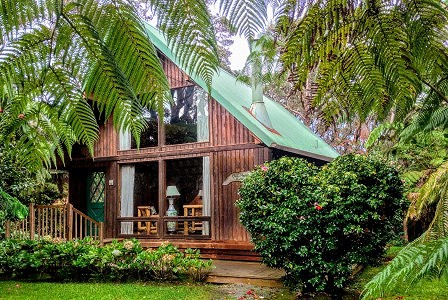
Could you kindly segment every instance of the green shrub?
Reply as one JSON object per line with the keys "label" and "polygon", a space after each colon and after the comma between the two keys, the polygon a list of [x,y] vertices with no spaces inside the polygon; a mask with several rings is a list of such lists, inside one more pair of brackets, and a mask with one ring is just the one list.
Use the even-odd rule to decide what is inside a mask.
{"label": "green shrub", "polygon": [[321,169],[301,159],[293,158],[282,158],[259,167],[246,177],[240,189],[240,199],[237,204],[241,211],[240,219],[251,235],[255,248],[268,266],[282,268],[286,271],[286,279],[289,284],[304,291],[333,291],[344,287],[355,265],[372,263],[380,258],[388,241],[393,237],[401,226],[402,206],[402,184],[395,170],[383,163],[360,155],[347,155],[336,159]]}
{"label": "green shrub", "polygon": [[182,252],[171,244],[164,244],[157,249],[144,250],[136,239],[121,242],[115,241],[103,247],[93,240],[87,239],[66,242],[57,240],[6,240],[0,241],[0,270],[10,277],[31,279],[43,275],[58,281],[83,281],[91,279],[99,281],[154,280],[158,281],[191,279],[193,281],[203,280],[212,269],[212,261],[200,260],[199,251],[189,250]]}

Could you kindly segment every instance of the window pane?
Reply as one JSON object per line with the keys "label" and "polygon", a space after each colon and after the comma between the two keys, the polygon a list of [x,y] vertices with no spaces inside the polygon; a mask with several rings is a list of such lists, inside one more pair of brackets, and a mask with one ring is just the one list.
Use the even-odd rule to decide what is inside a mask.
{"label": "window pane", "polygon": [[[158,162],[146,162],[133,165],[123,165],[121,168],[121,217],[153,217],[158,216],[159,212],[158,193]],[[121,234],[140,234],[144,235],[153,234],[157,234],[157,221],[141,221],[137,222],[121,222]]]}
{"label": "window pane", "polygon": [[147,162],[143,163],[135,164],[135,173],[134,196],[134,216],[138,216],[137,206],[153,206],[152,214],[158,214],[159,210],[158,195],[158,162]]}
{"label": "window pane", "polygon": [[[147,127],[142,133],[140,139],[140,148],[154,147],[158,146],[158,125],[157,114],[156,112],[151,110],[152,111],[146,111],[144,115],[145,120],[146,119],[147,123]],[[135,140],[133,136],[131,138],[131,148],[133,149],[137,149],[137,145]]]}
{"label": "window pane", "polygon": [[165,127],[165,142],[167,145],[189,143],[209,140],[208,117],[208,103],[207,94],[201,88],[194,86],[189,86],[172,90],[173,103],[168,107],[165,108],[165,115],[164,119]]}
{"label": "window pane", "polygon": [[[166,178],[167,186],[166,190],[168,211],[164,212],[165,216],[191,217],[202,217],[210,215],[209,176],[209,157],[199,158],[194,158],[175,160],[170,160],[166,162]],[[166,224],[166,233],[180,235],[209,235],[209,222],[199,219],[190,218],[179,221],[168,221]]]}

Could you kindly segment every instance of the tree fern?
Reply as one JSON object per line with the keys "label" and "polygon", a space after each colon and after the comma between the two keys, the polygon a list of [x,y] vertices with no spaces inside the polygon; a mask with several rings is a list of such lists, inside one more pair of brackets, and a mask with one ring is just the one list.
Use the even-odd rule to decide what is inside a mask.
{"label": "tree fern", "polygon": [[158,26],[167,36],[168,43],[173,50],[174,54],[178,57],[181,64],[187,70],[203,78],[210,87],[213,74],[217,72],[219,64],[218,53],[218,49],[214,31],[206,4],[205,0],[196,0],[192,1],[188,0],[151,0],[150,3],[157,16]]}
{"label": "tree fern", "polygon": [[226,1],[220,1],[220,9],[225,17],[227,17],[231,25],[238,30],[236,31],[248,40],[250,40],[258,37],[257,35],[262,32],[265,31],[268,18],[267,12],[269,1],[263,0],[230,0]]}
{"label": "tree fern", "polygon": [[398,288],[401,290],[408,288],[421,278],[431,276],[439,276],[445,272],[448,265],[448,238],[445,238],[421,244],[421,240],[417,240],[402,249],[394,259],[389,263],[385,269],[374,277],[365,287],[362,299],[375,299],[391,293]]}
{"label": "tree fern", "polygon": [[[315,105],[335,100],[340,108],[335,113],[344,112],[363,119],[373,113],[381,121],[405,121],[415,104],[433,102],[433,106],[428,106],[428,110],[434,112],[446,99],[447,92],[443,84],[447,77],[446,58],[448,53],[445,41],[448,20],[445,5],[438,0],[428,1],[402,1],[395,3],[384,1],[358,1],[323,0],[306,2],[307,8],[302,15],[291,18],[291,14],[286,11],[286,15],[278,25],[278,30],[285,42],[282,58],[286,70],[298,89],[302,87],[308,78],[310,70],[315,70],[319,87]],[[428,125],[427,118],[421,127]]]}
{"label": "tree fern", "polygon": [[[56,0],[5,0],[0,2],[0,31],[3,37],[0,53],[0,90],[2,94],[0,120],[0,142],[17,144],[17,154],[23,156],[23,164],[35,168],[54,165],[58,155],[63,159],[65,151],[70,153],[74,143],[86,144],[92,155],[94,145],[98,138],[99,126],[93,110],[98,110],[102,119],[113,118],[116,129],[129,129],[137,139],[146,126],[145,120],[141,117],[145,108],[157,109],[161,114],[164,104],[170,100],[169,86],[156,51],[147,34],[145,24],[139,16],[133,0],[76,0],[72,1]],[[214,35],[204,1],[150,1],[158,13],[162,25],[176,54],[191,72],[200,75],[210,86],[212,76],[218,65]]]}
{"label": "tree fern", "polygon": [[407,214],[407,218],[418,219],[425,213],[427,208],[432,204],[436,204],[435,215],[426,232],[417,239],[412,242],[399,252],[396,258],[381,272],[372,279],[366,286],[363,295],[363,299],[369,299],[378,297],[391,292],[398,287],[402,288],[411,286],[415,282],[424,277],[435,275],[439,276],[447,271],[448,261],[448,162],[445,162],[433,173],[421,188],[418,195],[412,203]]}

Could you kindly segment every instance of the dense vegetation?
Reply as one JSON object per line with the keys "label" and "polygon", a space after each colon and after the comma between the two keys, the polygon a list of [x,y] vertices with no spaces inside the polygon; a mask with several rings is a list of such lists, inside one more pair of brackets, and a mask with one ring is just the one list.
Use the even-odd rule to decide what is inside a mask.
{"label": "dense vegetation", "polygon": [[[413,226],[411,238],[417,238],[369,287],[379,291],[390,282],[410,284],[428,274],[441,274],[446,271],[448,227],[448,169],[446,149],[448,82],[447,45],[448,11],[444,0],[358,1],[343,1],[339,0],[287,1],[221,0],[220,11],[228,20],[222,22],[251,41],[267,31],[271,36],[266,50],[259,54],[270,58],[258,62],[278,62],[278,66],[261,68],[280,76],[282,84],[275,88],[283,94],[277,99],[294,110],[304,122],[342,152],[367,149],[363,142],[374,128],[368,147],[378,141],[374,150],[378,156],[392,160],[402,173],[410,206],[406,219]],[[38,173],[45,167],[50,167],[77,143],[86,145],[91,151],[97,138],[100,122],[112,116],[117,129],[129,129],[137,139],[146,126],[140,117],[143,109],[163,110],[163,104],[169,101],[168,85],[155,51],[145,32],[145,25],[139,15],[147,13],[146,7],[156,14],[158,22],[185,68],[199,75],[209,84],[218,64],[216,43],[206,4],[211,1],[198,0],[182,1],[95,0],[55,1],[6,0],[0,3],[0,30],[2,34],[0,57],[1,98],[0,103],[0,141],[2,145],[11,145],[13,167]],[[21,193],[31,189],[18,187],[29,182],[23,177],[0,186],[7,194],[1,193],[0,218],[24,215],[20,206],[11,203],[23,196],[26,201],[35,201]],[[403,281],[393,279],[404,274],[412,275],[413,280]],[[275,9],[271,27],[268,18],[269,5]],[[323,212],[325,207],[317,201],[316,211]],[[96,100],[89,99],[94,90]]]}
{"label": "dense vegetation", "polygon": [[305,291],[332,291],[343,288],[356,265],[364,265],[377,262],[385,250],[386,244],[400,232],[403,211],[402,198],[402,184],[396,170],[383,162],[359,155],[346,155],[335,160],[320,170],[302,159],[284,158],[266,164],[258,168],[244,179],[240,192],[241,199],[236,203],[241,210],[240,219],[251,235],[255,248],[261,255],[264,263],[270,266],[283,268],[287,275],[286,279],[292,286],[300,288]]}
{"label": "dense vegetation", "polygon": [[105,246],[101,246],[97,243],[87,238],[82,240],[70,241],[49,240],[45,239],[36,241],[28,240],[6,240],[0,241],[0,269],[8,278],[47,279],[57,281],[86,281],[90,280],[103,281],[149,280],[160,281],[188,280],[196,282],[204,280],[205,276],[211,271],[212,265],[211,261],[199,260],[199,252],[191,249],[181,252],[171,244],[167,243],[156,249],[145,251],[137,240],[128,240],[121,242],[115,241]]}

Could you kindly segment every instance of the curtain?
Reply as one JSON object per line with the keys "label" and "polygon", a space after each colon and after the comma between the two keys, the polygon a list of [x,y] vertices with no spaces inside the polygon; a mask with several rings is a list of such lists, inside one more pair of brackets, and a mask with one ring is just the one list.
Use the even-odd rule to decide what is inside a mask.
{"label": "curtain", "polygon": [[119,150],[127,150],[131,149],[131,135],[129,130],[120,130],[119,139]]}
{"label": "curtain", "polygon": [[[134,212],[134,190],[135,168],[133,165],[125,165],[121,167],[121,212],[120,217],[132,217]],[[121,234],[133,234],[133,222],[121,222]]]}
{"label": "curtain", "polygon": [[197,105],[197,141],[200,142],[205,141],[209,141],[209,133],[208,110],[208,95],[202,88],[196,87],[194,94],[195,102]]}
{"label": "curtain", "polygon": [[[207,157],[203,157],[203,197],[202,201],[203,205],[203,215],[206,216],[211,216],[210,201],[210,159],[207,155]],[[203,235],[208,235],[209,233],[209,222],[203,222]]]}

